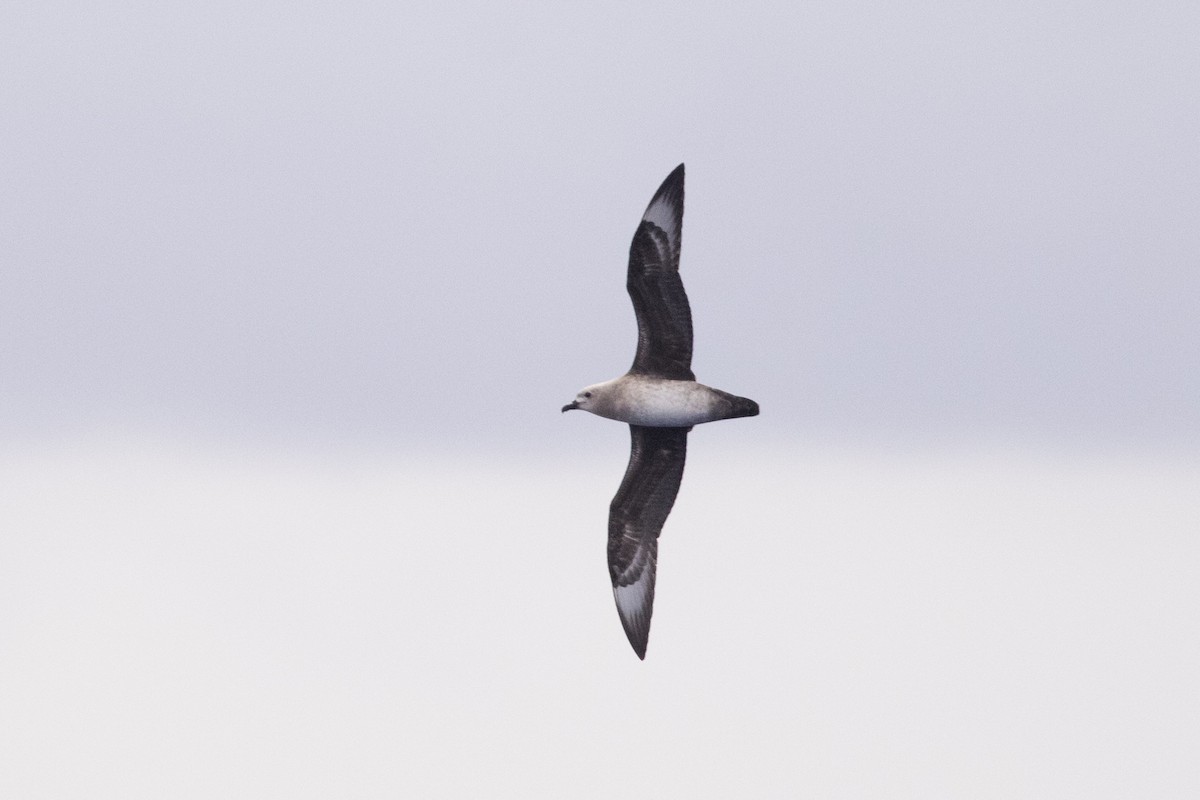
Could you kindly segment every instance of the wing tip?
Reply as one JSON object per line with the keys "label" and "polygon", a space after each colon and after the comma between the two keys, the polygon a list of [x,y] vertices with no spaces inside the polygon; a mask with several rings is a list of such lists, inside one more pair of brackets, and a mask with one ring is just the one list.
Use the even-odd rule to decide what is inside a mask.
{"label": "wing tip", "polygon": [[[647,207],[647,211],[664,198],[682,201],[684,192],[685,174],[685,164],[681,163],[669,173],[653,196]],[[682,202],[672,202],[672,206],[680,208],[678,213],[682,214]]]}
{"label": "wing tip", "polygon": [[645,660],[648,645],[649,631],[649,620],[647,619],[643,625],[635,625],[632,620],[627,621],[623,614],[621,619],[628,640],[639,660]]}
{"label": "wing tip", "polygon": [[648,639],[641,642],[640,646],[636,643],[631,642],[635,653],[641,661],[644,661],[646,656],[646,647],[648,643]]}
{"label": "wing tip", "polygon": [[685,176],[685,163],[682,162],[676,166],[663,182],[667,184],[674,183],[683,184]]}
{"label": "wing tip", "polygon": [[642,216],[642,220],[635,234],[631,248],[631,270],[636,251],[640,249],[646,251],[643,257],[660,265],[666,271],[677,271],[681,247],[681,237],[684,209],[684,164],[680,163],[667,177],[653,195]]}
{"label": "wing tip", "polygon": [[639,659],[644,660],[647,648],[653,610],[656,567],[652,564],[642,571],[637,580],[630,584],[614,583],[613,590],[619,617],[628,640]]}

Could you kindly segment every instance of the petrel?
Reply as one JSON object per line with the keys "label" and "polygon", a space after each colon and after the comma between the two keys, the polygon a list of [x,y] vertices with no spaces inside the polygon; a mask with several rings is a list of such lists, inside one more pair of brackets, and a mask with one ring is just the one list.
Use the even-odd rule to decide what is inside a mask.
{"label": "petrel", "polygon": [[647,207],[631,243],[627,283],[638,325],[638,343],[632,367],[622,377],[585,387],[562,411],[578,409],[629,424],[632,442],[630,459],[624,477],[610,505],[607,552],[610,575],[618,613],[628,639],[640,660],[645,658],[654,598],[658,536],[678,494],[685,462],[688,433],[695,424],[759,414],[757,402],[697,383],[690,367],[693,343],[690,307],[678,270],[684,205],[684,164],[679,164],[662,183]]}

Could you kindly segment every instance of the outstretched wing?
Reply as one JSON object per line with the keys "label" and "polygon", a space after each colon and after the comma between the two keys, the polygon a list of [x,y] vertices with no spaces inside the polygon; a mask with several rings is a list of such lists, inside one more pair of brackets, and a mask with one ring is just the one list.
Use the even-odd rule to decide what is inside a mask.
{"label": "outstretched wing", "polygon": [[679,265],[684,199],[684,165],[680,164],[665,180],[653,197],[632,240],[628,270],[627,283],[638,324],[638,345],[631,372],[678,380],[695,380],[690,367],[693,342],[692,324],[689,303],[678,271]]}
{"label": "outstretched wing", "polygon": [[610,506],[608,550],[608,561],[616,605],[626,634],[639,658],[644,659],[647,645],[654,597],[658,538],[663,525],[676,499],[685,464],[688,427],[678,428],[631,426],[631,456],[622,482]]}

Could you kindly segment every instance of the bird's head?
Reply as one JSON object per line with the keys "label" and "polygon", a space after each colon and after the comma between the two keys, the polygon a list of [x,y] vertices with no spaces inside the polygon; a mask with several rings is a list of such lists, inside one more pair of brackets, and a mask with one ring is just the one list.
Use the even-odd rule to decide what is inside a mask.
{"label": "bird's head", "polygon": [[597,400],[598,386],[590,386],[585,388],[578,393],[573,401],[562,407],[562,413],[571,410],[581,410],[592,411]]}

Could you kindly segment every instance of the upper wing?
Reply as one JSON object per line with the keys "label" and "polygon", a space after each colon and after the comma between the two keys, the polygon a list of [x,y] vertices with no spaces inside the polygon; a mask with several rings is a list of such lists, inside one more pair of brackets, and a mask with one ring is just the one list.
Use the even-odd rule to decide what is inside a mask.
{"label": "upper wing", "polygon": [[690,306],[678,272],[684,203],[684,165],[680,164],[664,181],[649,204],[632,240],[628,270],[627,288],[632,300],[638,325],[638,345],[631,372],[678,380],[695,380],[690,368],[693,340]]}
{"label": "upper wing", "polygon": [[647,645],[654,598],[658,536],[676,498],[684,469],[688,428],[647,427],[631,425],[631,456],[624,478],[610,506],[608,550],[608,560],[616,605],[626,634],[639,658],[644,659]]}

